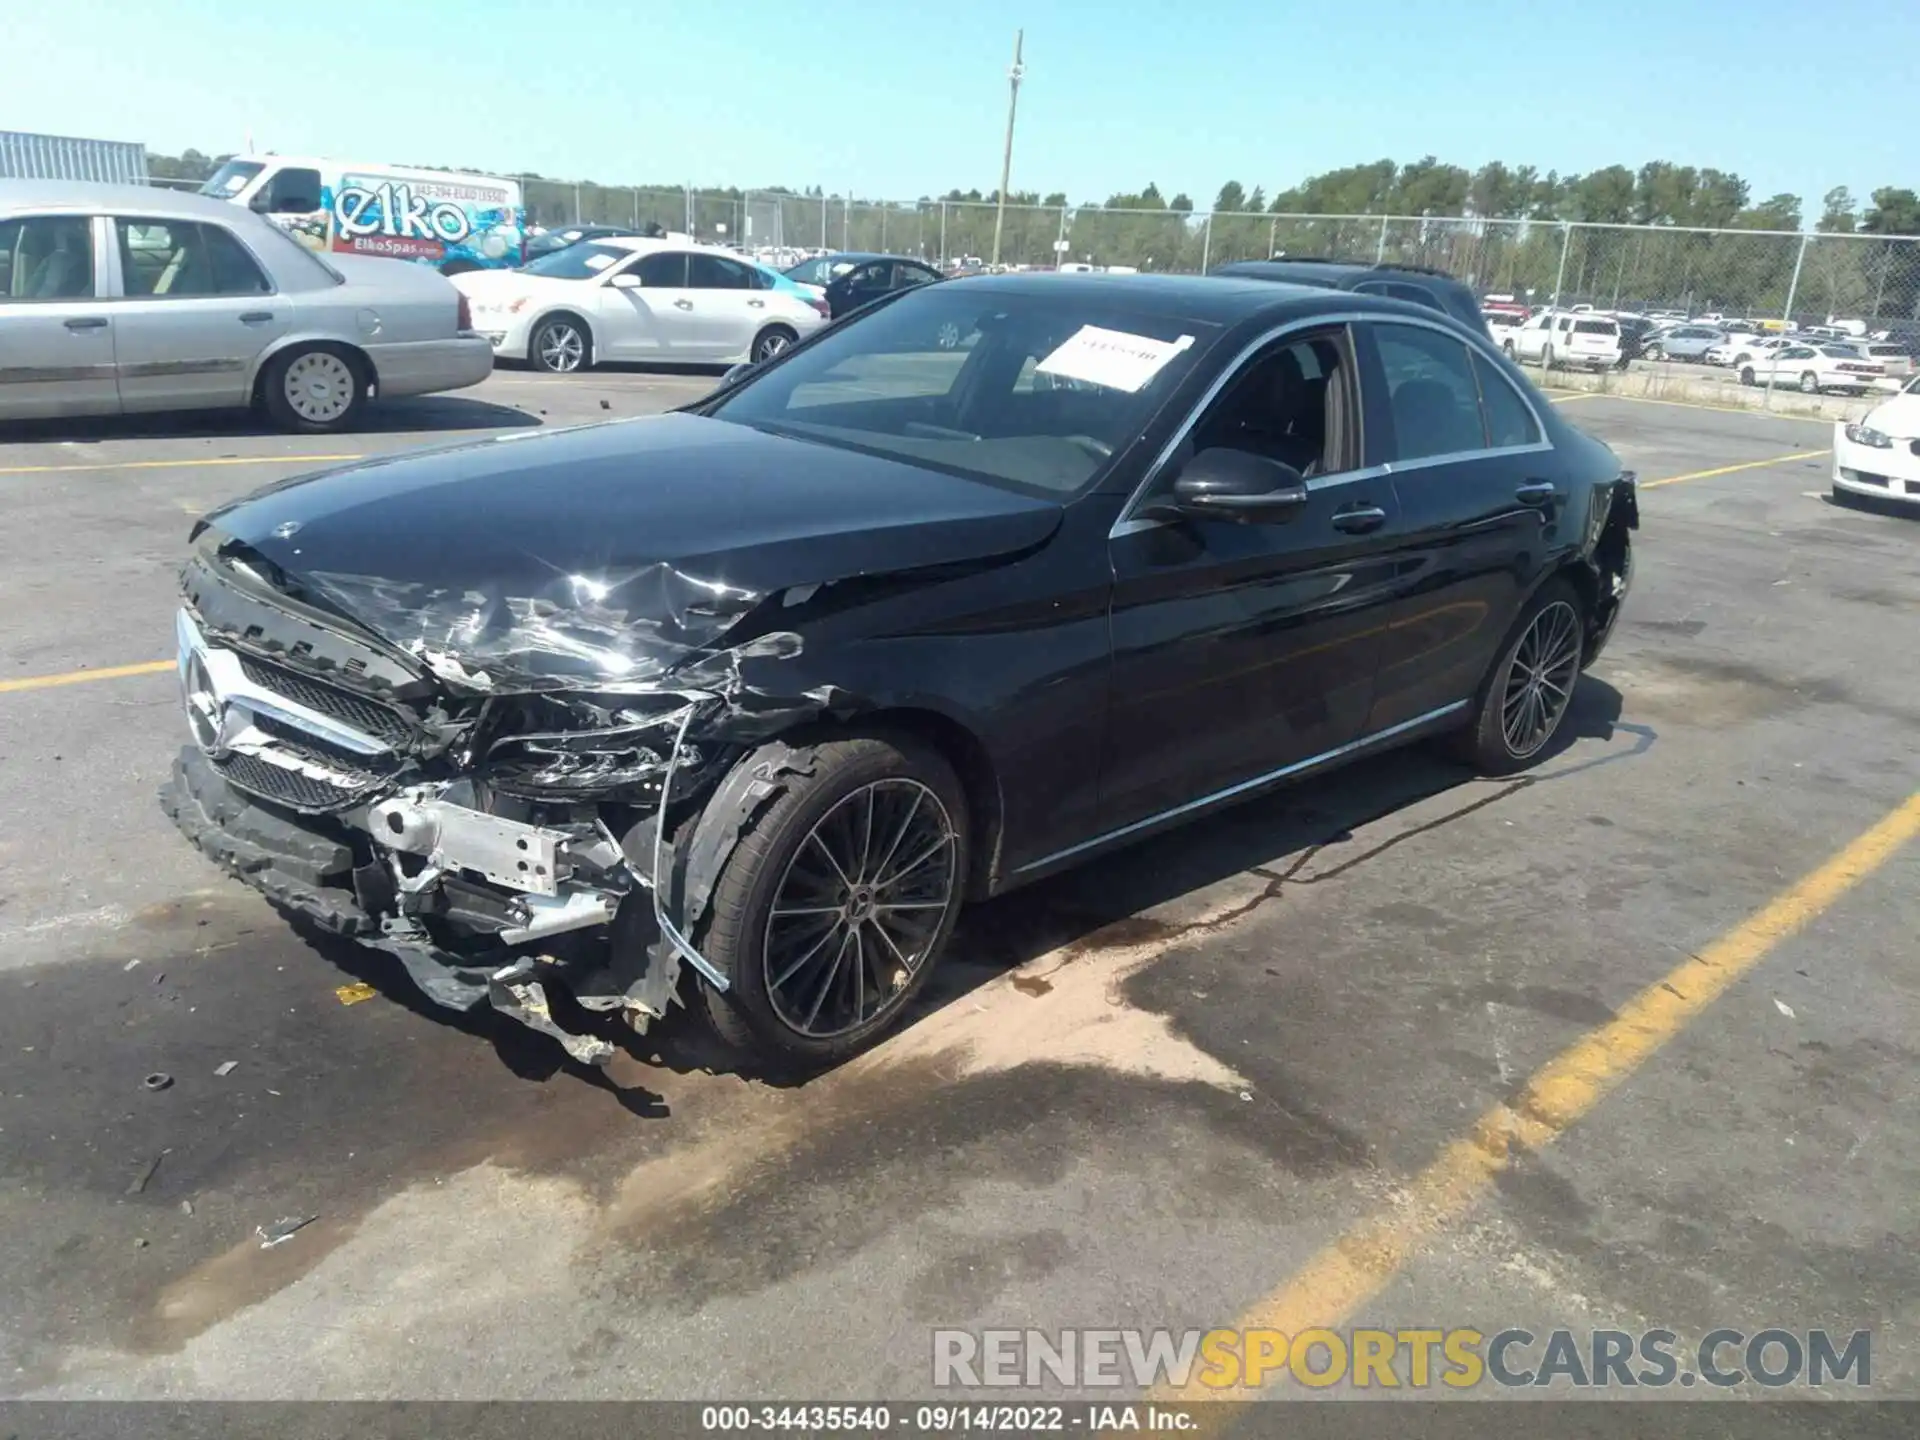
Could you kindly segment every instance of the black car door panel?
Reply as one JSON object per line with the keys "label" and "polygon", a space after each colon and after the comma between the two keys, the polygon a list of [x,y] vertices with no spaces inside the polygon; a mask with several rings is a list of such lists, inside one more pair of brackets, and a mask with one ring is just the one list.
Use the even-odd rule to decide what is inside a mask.
{"label": "black car door panel", "polygon": [[1398,503],[1390,480],[1381,468],[1363,469],[1353,362],[1343,326],[1288,339],[1249,359],[1202,416],[1148,493],[1169,492],[1184,459],[1209,447],[1244,450],[1307,472],[1305,502],[1280,518],[1253,523],[1191,515],[1123,519],[1111,540],[1113,677],[1100,806],[1109,826],[1124,826],[1331,751],[1356,739],[1366,721],[1385,623],[1398,591],[1394,560],[1382,541],[1396,530]]}
{"label": "black car door panel", "polygon": [[1554,455],[1529,401],[1485,358],[1448,330],[1396,322],[1359,326],[1361,362],[1371,418],[1391,432],[1386,442],[1397,511],[1390,536],[1398,593],[1382,643],[1368,732],[1400,725],[1472,699],[1549,552],[1555,545],[1563,499],[1554,487]]}

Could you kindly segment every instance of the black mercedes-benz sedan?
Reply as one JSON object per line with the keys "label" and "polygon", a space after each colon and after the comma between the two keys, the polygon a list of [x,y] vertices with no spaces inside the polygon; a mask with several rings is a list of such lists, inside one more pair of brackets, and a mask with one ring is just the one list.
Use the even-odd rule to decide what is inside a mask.
{"label": "black mercedes-benz sedan", "polygon": [[196,525],[176,628],[189,737],[162,798],[191,841],[289,912],[395,954],[428,997],[454,1008],[491,1003],[595,1063],[612,1052],[590,1010],[646,1025],[679,998],[763,1061],[830,1063],[876,1040],[938,964],[962,901],[1006,890],[1321,768],[1431,736],[1486,773],[1517,771],[1544,753],[1616,619],[1630,580],[1636,489],[1612,452],[1565,423],[1483,336],[1432,310],[1386,298],[1228,278],[1011,276],[907,289],[671,414],[376,460],[272,486]]}

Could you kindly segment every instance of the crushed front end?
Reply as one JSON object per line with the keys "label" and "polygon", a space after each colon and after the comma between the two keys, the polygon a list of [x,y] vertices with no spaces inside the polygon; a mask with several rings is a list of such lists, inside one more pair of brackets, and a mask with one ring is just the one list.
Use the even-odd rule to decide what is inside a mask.
{"label": "crushed front end", "polygon": [[[620,625],[597,581],[576,610],[508,605],[504,621],[474,623],[492,607],[484,596],[390,595],[383,615],[364,587],[296,579],[209,530],[186,567],[177,630],[182,695],[191,734],[161,795],[164,809],[198,849],[281,906],[318,927],[394,954],[430,1000],[460,1010],[486,1003],[555,1038],[579,1061],[602,1064],[613,1052],[606,1039],[569,1031],[554,1018],[555,985],[588,1010],[621,1012],[641,1031],[675,999],[683,958],[723,989],[668,914],[690,927],[702,882],[674,857],[673,832],[701,812],[717,785],[792,704],[757,717],[741,689],[741,658],[793,654],[796,637],[776,634],[739,649],[692,646],[693,635],[722,628],[758,598],[738,595],[667,643],[655,618],[646,623],[647,646],[609,648]],[[735,774],[726,788],[735,826],[780,782],[774,775]],[[566,665],[530,666],[535,650]]]}

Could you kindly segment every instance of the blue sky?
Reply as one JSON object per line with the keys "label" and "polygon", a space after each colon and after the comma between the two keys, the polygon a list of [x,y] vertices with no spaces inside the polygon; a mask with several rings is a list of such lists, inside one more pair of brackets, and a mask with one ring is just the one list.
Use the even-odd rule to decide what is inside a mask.
{"label": "blue sky", "polygon": [[10,7],[0,51],[0,127],[141,141],[154,151],[263,149],[643,182],[805,186],[894,200],[997,183],[1013,30],[1026,27],[1028,74],[1022,93],[1013,186],[1089,200],[1155,183],[1206,206],[1227,178],[1273,190],[1338,164],[1430,154],[1471,167],[1495,158],[1568,172],[1659,158],[1741,172],[1758,197],[1789,190],[1814,209],[1828,187],[1920,186],[1912,100],[1920,93],[1920,5],[1911,0],[1584,0],[1223,0],[1148,5],[1142,0],[895,0],[736,0],[668,5],[655,0],[382,0],[63,1]]}

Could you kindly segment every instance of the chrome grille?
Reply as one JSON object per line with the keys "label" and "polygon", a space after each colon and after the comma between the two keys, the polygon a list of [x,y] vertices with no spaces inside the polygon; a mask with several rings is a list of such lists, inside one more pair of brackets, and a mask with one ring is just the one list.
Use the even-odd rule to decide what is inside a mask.
{"label": "chrome grille", "polygon": [[243,673],[255,684],[337,720],[395,748],[403,747],[413,736],[405,719],[389,707],[347,690],[243,653],[239,657]]}
{"label": "chrome grille", "polygon": [[216,769],[230,783],[265,799],[309,811],[323,811],[341,808],[353,802],[364,792],[360,789],[344,790],[325,781],[276,765],[252,755],[232,754],[213,762]]}

